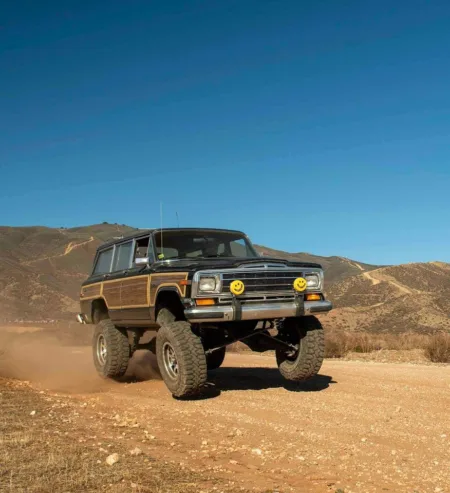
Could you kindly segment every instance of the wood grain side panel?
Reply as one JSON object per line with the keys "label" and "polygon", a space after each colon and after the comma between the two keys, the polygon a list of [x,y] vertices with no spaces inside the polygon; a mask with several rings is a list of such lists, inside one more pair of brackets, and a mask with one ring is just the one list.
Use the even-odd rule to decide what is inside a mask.
{"label": "wood grain side panel", "polygon": [[126,278],[122,280],[121,297],[121,302],[122,308],[137,307],[149,307],[148,291],[149,276],[140,276],[126,279]]}
{"label": "wood grain side panel", "polygon": [[92,285],[84,286],[81,289],[81,294],[80,298],[83,300],[95,298],[100,296],[101,294],[101,283],[97,283]]}
{"label": "wood grain side panel", "polygon": [[156,299],[157,294],[160,289],[164,287],[175,287],[183,298],[186,294],[186,286],[179,283],[182,281],[186,281],[188,277],[188,273],[182,272],[180,273],[158,274],[152,274],[150,277],[150,304],[151,306],[155,305]]}
{"label": "wood grain side panel", "polygon": [[121,306],[121,281],[119,280],[115,282],[104,282],[102,289],[102,294],[109,309],[119,309]]}

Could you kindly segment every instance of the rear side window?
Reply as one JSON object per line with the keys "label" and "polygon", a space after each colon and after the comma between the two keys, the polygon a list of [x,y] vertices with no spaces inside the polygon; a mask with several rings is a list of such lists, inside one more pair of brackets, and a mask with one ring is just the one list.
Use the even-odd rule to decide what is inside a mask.
{"label": "rear side window", "polygon": [[111,264],[113,253],[113,248],[109,248],[109,249],[104,251],[99,254],[94,270],[93,274],[98,274],[109,273],[111,269]]}
{"label": "rear side window", "polygon": [[130,267],[131,257],[133,246],[133,242],[131,241],[117,246],[115,254],[113,267],[113,271],[118,271],[126,269]]}

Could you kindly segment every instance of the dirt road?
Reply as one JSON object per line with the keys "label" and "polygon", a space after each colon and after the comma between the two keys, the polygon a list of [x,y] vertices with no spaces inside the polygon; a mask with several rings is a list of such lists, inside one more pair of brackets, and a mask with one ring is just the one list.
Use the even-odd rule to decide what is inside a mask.
{"label": "dirt road", "polygon": [[171,397],[144,353],[137,354],[134,370],[140,377],[153,379],[131,383],[114,383],[101,381],[94,375],[89,348],[33,347],[32,353],[22,346],[11,357],[10,375],[31,380],[47,393],[83,403],[97,435],[105,440],[127,440],[140,446],[158,459],[183,464],[194,470],[212,472],[244,488],[258,491],[301,492],[392,492],[450,492],[450,366],[386,364],[334,361],[326,361],[319,375],[313,382],[298,389],[291,388],[280,376],[272,358],[267,356],[228,354],[223,367],[210,375],[209,388],[205,398],[193,401],[177,401]]}

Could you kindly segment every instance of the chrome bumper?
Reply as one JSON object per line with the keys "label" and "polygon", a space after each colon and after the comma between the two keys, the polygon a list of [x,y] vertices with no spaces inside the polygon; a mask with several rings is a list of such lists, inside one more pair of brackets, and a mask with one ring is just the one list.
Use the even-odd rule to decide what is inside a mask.
{"label": "chrome bumper", "polygon": [[[206,322],[218,322],[242,320],[265,320],[298,316],[298,305],[294,302],[281,302],[277,303],[254,304],[252,303],[241,305],[239,309],[240,315],[237,315],[237,310],[231,305],[220,305],[189,308],[185,310],[185,315],[188,320],[195,323]],[[304,301],[304,315],[327,312],[332,309],[332,302],[323,300],[321,301]]]}

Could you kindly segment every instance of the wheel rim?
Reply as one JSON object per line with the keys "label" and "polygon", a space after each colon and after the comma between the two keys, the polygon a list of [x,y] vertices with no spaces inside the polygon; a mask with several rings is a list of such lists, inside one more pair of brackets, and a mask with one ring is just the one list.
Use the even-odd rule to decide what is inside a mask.
{"label": "wheel rim", "polygon": [[164,367],[166,371],[170,378],[175,380],[178,378],[179,372],[178,362],[176,357],[175,350],[169,342],[165,342],[163,346],[163,357]]}
{"label": "wheel rim", "polygon": [[107,356],[107,347],[105,337],[101,334],[100,334],[97,340],[97,344],[96,351],[97,359],[101,366],[104,366],[106,362]]}

